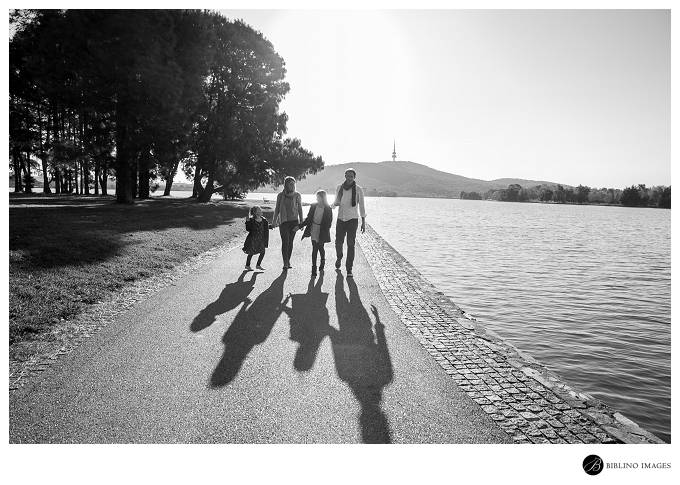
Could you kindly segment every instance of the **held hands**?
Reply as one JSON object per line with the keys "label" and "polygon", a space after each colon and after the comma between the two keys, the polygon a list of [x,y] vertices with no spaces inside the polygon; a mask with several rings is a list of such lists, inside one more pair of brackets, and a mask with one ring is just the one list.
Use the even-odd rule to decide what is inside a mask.
{"label": "held hands", "polygon": [[365,233],[365,221],[362,221],[361,226],[361,233]]}

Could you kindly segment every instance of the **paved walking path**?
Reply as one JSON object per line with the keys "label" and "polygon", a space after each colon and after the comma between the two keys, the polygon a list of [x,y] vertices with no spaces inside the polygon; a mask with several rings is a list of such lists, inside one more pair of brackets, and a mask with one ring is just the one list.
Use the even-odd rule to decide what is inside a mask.
{"label": "paved walking path", "polygon": [[263,273],[243,273],[244,254],[238,248],[216,259],[206,270],[181,278],[134,307],[10,394],[10,442],[247,442],[326,443],[343,442],[430,442],[468,443],[511,442],[510,436],[475,402],[454,381],[417,340],[388,303],[361,249],[357,248],[354,282],[334,272],[332,244],[327,245],[328,263],[324,276],[310,280],[310,242],[296,238],[291,270],[285,273],[280,270],[280,237],[273,231]]}

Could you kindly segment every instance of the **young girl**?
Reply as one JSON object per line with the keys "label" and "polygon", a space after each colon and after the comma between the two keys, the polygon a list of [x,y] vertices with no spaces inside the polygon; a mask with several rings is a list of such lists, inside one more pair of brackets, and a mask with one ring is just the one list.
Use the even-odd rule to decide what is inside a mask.
{"label": "young girl", "polygon": [[269,223],[267,219],[262,216],[262,209],[258,206],[253,206],[250,210],[249,217],[246,218],[245,223],[248,233],[242,250],[248,255],[245,267],[246,270],[251,270],[251,259],[254,254],[259,254],[256,268],[259,270],[264,270],[261,265],[263,259],[265,255],[266,248],[268,247],[269,231],[272,227]]}
{"label": "young girl", "polygon": [[317,202],[311,205],[307,217],[300,226],[305,228],[302,238],[311,237],[312,243],[312,276],[317,276],[317,253],[321,258],[319,266],[319,271],[323,271],[325,263],[325,251],[324,244],[330,241],[330,228],[332,224],[332,209],[327,201],[327,193],[323,190],[319,190],[316,194]]}

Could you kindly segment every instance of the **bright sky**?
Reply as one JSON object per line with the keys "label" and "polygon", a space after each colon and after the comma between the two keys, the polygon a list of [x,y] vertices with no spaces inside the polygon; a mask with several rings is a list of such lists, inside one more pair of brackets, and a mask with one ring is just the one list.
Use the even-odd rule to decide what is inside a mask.
{"label": "bright sky", "polygon": [[281,107],[289,114],[288,135],[301,138],[305,146],[323,157],[327,164],[390,160],[394,137],[399,159],[421,163],[440,170],[482,179],[518,177],[594,186],[621,187],[637,183],[670,185],[670,14],[666,11],[458,11],[434,10],[412,11],[326,11],[224,10],[226,17],[243,19],[266,36],[286,62],[291,90]]}

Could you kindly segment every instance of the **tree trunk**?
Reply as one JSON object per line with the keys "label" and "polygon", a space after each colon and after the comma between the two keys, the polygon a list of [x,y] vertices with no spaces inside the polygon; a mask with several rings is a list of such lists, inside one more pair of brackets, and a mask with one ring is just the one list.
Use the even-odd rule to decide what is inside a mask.
{"label": "tree trunk", "polygon": [[[54,109],[52,115],[52,123],[53,141],[55,142],[62,140],[61,135],[64,131],[61,127],[62,113],[55,108]],[[59,169],[57,163],[60,161],[55,158],[53,161],[55,172],[55,191],[58,195],[64,193],[64,180],[65,172]]]}
{"label": "tree trunk", "polygon": [[54,173],[55,193],[57,194],[61,194],[61,178],[60,171],[59,169],[55,167]]}
{"label": "tree trunk", "polygon": [[138,154],[135,154],[134,160],[131,170],[131,181],[132,197],[135,198],[138,196],[138,175],[139,165]]}
{"label": "tree trunk", "polygon": [[27,152],[25,160],[22,156],[22,167],[24,175],[24,189],[25,193],[32,193],[33,183],[32,185],[30,166],[30,158]]}
{"label": "tree trunk", "polygon": [[89,163],[86,161],[84,161],[83,164],[82,172],[83,176],[83,184],[84,194],[86,195],[90,195],[89,182]]}
{"label": "tree trunk", "polygon": [[100,164],[99,160],[95,160],[94,179],[94,193],[95,195],[99,195],[99,185],[98,181],[99,181],[100,168]]}
{"label": "tree trunk", "polygon": [[108,180],[106,170],[103,170],[99,181],[101,188],[101,194],[106,196],[107,194],[108,196],[108,186],[107,188]]}
{"label": "tree trunk", "polygon": [[[89,158],[84,158],[81,163],[81,172],[82,188],[81,193],[88,195],[90,194],[89,187]],[[81,152],[82,154],[84,151],[85,127],[86,121],[85,116],[82,112],[79,117],[79,125],[80,131],[79,136]]]}
{"label": "tree trunk", "polygon": [[192,198],[199,198],[203,190],[203,187],[201,183],[202,175],[202,168],[196,167],[193,184]]}
{"label": "tree trunk", "polygon": [[138,190],[140,199],[148,199],[150,196],[150,171],[151,155],[149,149],[145,148],[140,154],[138,164]]}
{"label": "tree trunk", "polygon": [[15,182],[15,193],[20,193],[23,189],[22,179],[21,164],[21,157],[19,149],[15,146],[12,151],[12,157],[14,174]]}
{"label": "tree trunk", "polygon": [[42,162],[43,180],[43,193],[47,194],[51,194],[50,182],[49,178],[47,161],[44,157],[41,161]]}
{"label": "tree trunk", "polygon": [[46,138],[45,143],[43,146],[42,137],[42,123],[40,126],[39,141],[40,139],[40,150],[42,167],[43,177],[43,193],[47,194],[51,194],[50,182],[49,177],[49,170],[47,158],[47,154],[45,152],[45,145],[49,146],[50,140],[50,118],[48,114],[47,124],[45,132]]}
{"label": "tree trunk", "polygon": [[134,203],[134,195],[132,189],[132,172],[131,155],[129,147],[130,143],[126,125],[119,115],[116,125],[116,198],[118,203],[125,203],[130,204]]}
{"label": "tree trunk", "polygon": [[82,170],[83,190],[85,195],[90,195],[90,167],[89,160],[87,159],[82,162]]}
{"label": "tree trunk", "polygon": [[214,191],[214,186],[215,164],[211,162],[208,172],[208,177],[205,188],[204,187],[202,191],[198,197],[198,202],[208,202],[211,198]]}
{"label": "tree trunk", "polygon": [[171,191],[174,179],[175,174],[176,175],[178,168],[179,163],[179,159],[175,161],[173,166],[166,180],[164,192],[163,196],[169,196]]}
{"label": "tree trunk", "polygon": [[50,189],[50,178],[48,173],[47,172],[47,161],[43,157],[42,162],[43,176],[43,194],[50,194],[52,193],[52,189]]}

